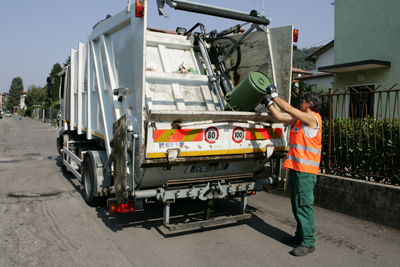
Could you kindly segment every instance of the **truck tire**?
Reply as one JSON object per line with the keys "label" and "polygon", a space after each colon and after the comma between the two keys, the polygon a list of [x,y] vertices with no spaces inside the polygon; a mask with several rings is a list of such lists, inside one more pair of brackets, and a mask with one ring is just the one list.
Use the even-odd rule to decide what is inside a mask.
{"label": "truck tire", "polygon": [[94,195],[94,187],[95,185],[94,180],[96,176],[95,169],[94,161],[91,156],[90,152],[88,152],[89,155],[85,157],[82,175],[82,181],[84,188],[84,194],[86,203],[91,207],[102,206],[105,204],[105,197],[101,197],[97,196]]}
{"label": "truck tire", "polygon": [[62,156],[63,152],[62,154],[64,139],[64,138],[62,134],[61,133],[57,139],[56,144],[57,142],[56,146],[57,144],[57,152],[60,153],[58,154]]}

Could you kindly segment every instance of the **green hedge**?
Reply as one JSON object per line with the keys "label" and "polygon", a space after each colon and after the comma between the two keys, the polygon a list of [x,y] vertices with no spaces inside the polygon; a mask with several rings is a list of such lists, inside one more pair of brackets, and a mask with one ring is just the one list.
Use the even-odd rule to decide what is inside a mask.
{"label": "green hedge", "polygon": [[[376,181],[380,181],[384,177],[394,183],[400,181],[400,162],[399,151],[400,147],[399,140],[399,119],[387,120],[379,120],[371,117],[359,119],[337,119],[332,121],[332,168],[334,173],[341,175],[364,179],[371,178]],[[324,165],[327,166],[328,154],[329,120],[323,120],[323,157]]]}
{"label": "green hedge", "polygon": [[27,116],[32,116],[32,112],[33,108],[32,107],[28,107],[27,109],[23,111],[23,115],[24,117]]}

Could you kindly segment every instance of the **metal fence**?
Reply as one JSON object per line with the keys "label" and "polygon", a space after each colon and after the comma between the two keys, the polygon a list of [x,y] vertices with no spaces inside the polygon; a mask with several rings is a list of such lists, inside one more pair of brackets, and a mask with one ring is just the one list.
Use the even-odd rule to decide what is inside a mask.
{"label": "metal fence", "polygon": [[39,120],[45,122],[49,122],[53,121],[57,118],[57,114],[58,110],[59,109],[51,108],[44,109],[37,108],[33,110],[33,114],[32,115],[35,120]]}
{"label": "metal fence", "polygon": [[[394,184],[400,184],[400,126],[399,122],[400,114],[400,83],[390,88],[369,86],[350,87],[345,90],[339,89],[319,92],[322,98],[323,104],[320,114],[323,120],[323,147],[320,171],[331,174]],[[301,95],[292,94],[292,105],[298,107]]]}

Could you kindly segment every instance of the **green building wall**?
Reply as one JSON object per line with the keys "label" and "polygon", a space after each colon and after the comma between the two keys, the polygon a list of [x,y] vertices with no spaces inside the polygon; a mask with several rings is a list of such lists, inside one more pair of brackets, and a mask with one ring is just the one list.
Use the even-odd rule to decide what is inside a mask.
{"label": "green building wall", "polygon": [[[356,71],[345,73],[339,73],[334,75],[334,87],[346,90],[346,86],[353,86],[369,84],[381,85],[389,89],[398,82],[400,85],[400,0],[384,0],[380,1],[372,0],[335,0],[335,47],[334,64],[341,64],[372,59],[386,61],[392,63],[390,67]],[[365,79],[361,81],[358,78],[359,73],[365,74]]]}

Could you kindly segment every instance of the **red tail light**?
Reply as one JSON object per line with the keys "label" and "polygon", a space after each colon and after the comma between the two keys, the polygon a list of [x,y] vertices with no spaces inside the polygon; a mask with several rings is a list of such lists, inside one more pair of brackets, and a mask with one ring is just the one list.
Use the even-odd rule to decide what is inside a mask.
{"label": "red tail light", "polygon": [[144,2],[142,1],[136,1],[136,17],[141,18],[144,16]]}
{"label": "red tail light", "polygon": [[293,42],[297,42],[298,40],[298,32],[299,34],[298,29],[294,29],[293,34]]}
{"label": "red tail light", "polygon": [[133,212],[134,210],[134,202],[129,202],[125,204],[123,203],[114,202],[110,202],[108,203],[109,207],[109,210],[110,214],[117,213],[122,213]]}
{"label": "red tail light", "polygon": [[248,191],[247,193],[247,197],[248,196],[256,195],[256,191],[254,190],[250,191]]}

